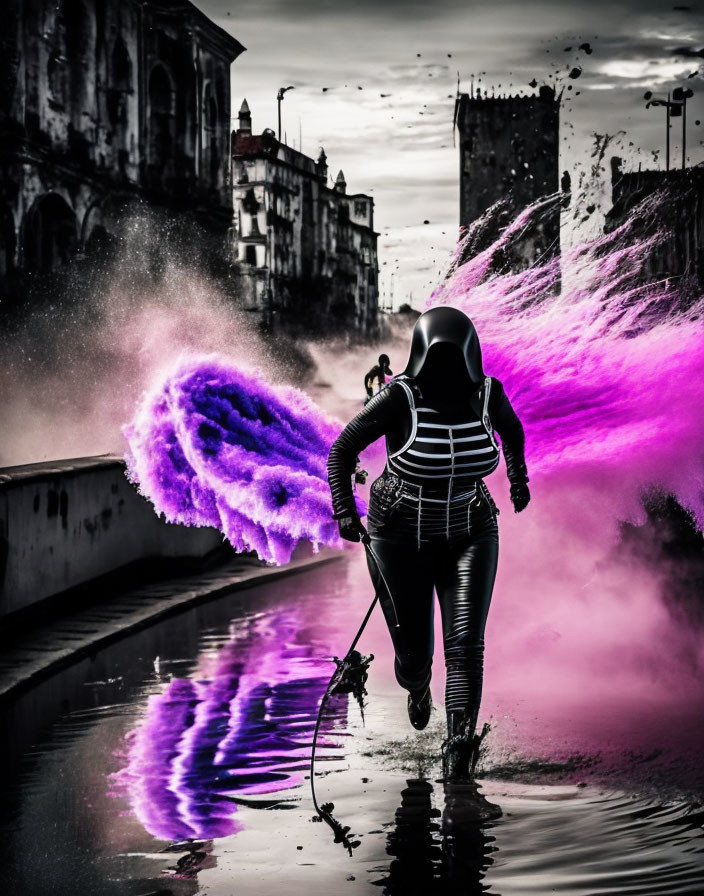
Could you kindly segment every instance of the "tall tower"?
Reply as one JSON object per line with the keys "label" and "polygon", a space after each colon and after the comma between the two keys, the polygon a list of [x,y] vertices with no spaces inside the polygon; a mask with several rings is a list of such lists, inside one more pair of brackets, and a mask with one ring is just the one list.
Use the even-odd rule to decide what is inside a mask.
{"label": "tall tower", "polygon": [[[559,191],[559,102],[552,88],[543,86],[537,96],[523,96],[487,97],[477,90],[470,94],[461,94],[456,100],[455,117],[460,136],[460,226],[469,226],[499,200],[507,200],[507,207],[502,224],[508,223],[508,218],[538,199]],[[537,227],[515,248],[511,262],[512,266],[523,267],[540,258],[547,259],[559,253],[560,206],[556,202],[553,208],[543,215]]]}
{"label": "tall tower", "polygon": [[319,155],[316,164],[316,171],[322,183],[325,185],[327,184],[328,171],[327,158],[324,148],[321,147]]}
{"label": "tall tower", "polygon": [[238,115],[238,132],[242,135],[251,135],[252,131],[252,126],[251,113],[246,98],[242,102]]}
{"label": "tall tower", "polygon": [[340,170],[337,176],[335,181],[334,190],[345,195],[347,186],[344,174],[342,170]]}

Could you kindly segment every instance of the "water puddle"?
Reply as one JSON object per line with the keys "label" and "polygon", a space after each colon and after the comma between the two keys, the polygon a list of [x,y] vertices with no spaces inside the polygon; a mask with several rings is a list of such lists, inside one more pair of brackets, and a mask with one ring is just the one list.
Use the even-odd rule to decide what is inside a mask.
{"label": "water puddle", "polygon": [[704,890],[704,839],[701,813],[691,801],[666,799],[629,787],[627,773],[599,778],[593,759],[511,761],[500,750],[501,725],[484,763],[483,794],[504,811],[498,822],[478,823],[472,801],[449,791],[438,781],[442,715],[436,710],[428,730],[418,735],[408,726],[403,696],[393,683],[381,620],[375,617],[365,647],[377,653],[368,684],[370,696],[363,724],[355,701],[334,697],[323,723],[317,783],[320,802],[331,801],[360,844],[350,858],[324,825],[313,823],[307,763],[318,704],[333,668],[329,657],[343,652],[368,599],[354,564],[340,564],[254,588],[191,610],[111,646],[24,694],[8,709],[3,720],[4,767],[9,770],[0,818],[5,891],[22,895],[67,894],[147,896],[151,894],[258,894],[285,890],[288,894],[388,893],[600,894],[701,894]]}

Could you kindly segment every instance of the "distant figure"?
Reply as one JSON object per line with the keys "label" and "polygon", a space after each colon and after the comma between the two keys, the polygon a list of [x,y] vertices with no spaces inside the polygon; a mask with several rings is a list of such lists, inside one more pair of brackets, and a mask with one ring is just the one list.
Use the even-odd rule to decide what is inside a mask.
{"label": "distant figure", "polygon": [[386,384],[386,376],[392,376],[393,373],[389,366],[390,360],[387,354],[381,354],[376,365],[366,374],[364,382],[367,397],[367,401],[372,398],[374,393],[373,386],[375,379],[378,385],[377,392],[381,391],[382,387]]}

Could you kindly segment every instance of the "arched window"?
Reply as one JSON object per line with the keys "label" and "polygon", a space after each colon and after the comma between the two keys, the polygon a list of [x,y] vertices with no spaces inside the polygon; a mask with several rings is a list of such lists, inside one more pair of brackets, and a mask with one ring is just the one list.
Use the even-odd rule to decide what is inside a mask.
{"label": "arched window", "polygon": [[204,105],[205,128],[210,131],[214,131],[217,126],[218,110],[217,101],[214,92],[210,83],[207,83],[205,88]]}
{"label": "arched window", "polygon": [[149,163],[155,168],[158,175],[163,174],[163,167],[172,159],[174,146],[175,97],[172,80],[166,68],[161,62],[154,66],[150,75],[148,91],[149,99]]}
{"label": "arched window", "polygon": [[66,104],[71,116],[71,122],[76,133],[84,133],[86,126],[85,113],[92,114],[95,110],[95,95],[89,87],[95,76],[95,19],[83,0],[62,0],[62,15],[65,28],[65,42],[68,71],[68,83],[69,93]]}
{"label": "arched window", "polygon": [[8,276],[12,273],[14,266],[15,244],[16,246],[15,235],[14,219],[9,206],[5,206],[0,209],[0,295],[4,290]]}
{"label": "arched window", "polygon": [[55,269],[69,260],[75,250],[77,238],[76,218],[73,211],[62,197],[54,193],[49,193],[37,200],[28,213],[24,225],[24,267],[29,272],[47,272]]}
{"label": "arched window", "polygon": [[155,65],[150,75],[149,88],[149,97],[151,110],[151,114],[173,114],[173,104],[174,92],[171,79],[164,65],[160,63]]}
{"label": "arched window", "polygon": [[132,66],[130,56],[126,44],[119,35],[115,42],[111,58],[110,84],[107,94],[108,117],[113,126],[127,124],[127,99],[132,90]]}
{"label": "arched window", "polygon": [[66,38],[66,26],[63,3],[57,3],[54,8],[53,21],[47,21],[48,28],[46,33],[49,43],[49,51],[47,61],[48,99],[51,106],[62,109],[66,106],[69,94],[68,59],[68,54]]}
{"label": "arched window", "polygon": [[130,56],[126,45],[122,37],[118,35],[113,50],[111,63],[112,65],[112,86],[116,89],[127,91],[131,90],[132,68]]}
{"label": "arched window", "polygon": [[81,0],[63,0],[62,7],[62,16],[65,27],[66,37],[66,46],[70,63],[79,69],[87,63],[92,47],[93,22],[86,6]]}
{"label": "arched window", "polygon": [[204,173],[209,180],[209,186],[217,189],[220,160],[218,141],[218,105],[216,93],[210,81],[205,84],[203,95],[203,131]]}
{"label": "arched window", "polygon": [[61,108],[65,105],[68,92],[68,75],[66,65],[66,56],[61,53],[60,49],[56,48],[50,52],[47,63],[47,69],[48,91],[49,99],[52,104]]}

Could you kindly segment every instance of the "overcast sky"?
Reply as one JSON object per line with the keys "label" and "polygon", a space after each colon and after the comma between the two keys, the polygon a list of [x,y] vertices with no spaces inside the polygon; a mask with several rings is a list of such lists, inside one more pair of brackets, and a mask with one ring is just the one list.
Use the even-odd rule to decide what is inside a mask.
{"label": "overcast sky", "polygon": [[[438,0],[431,2],[405,0],[242,0],[236,5],[226,0],[195,0],[202,10],[248,48],[232,65],[233,117],[245,96],[249,102],[255,134],[276,125],[276,93],[280,86],[294,85],[283,103],[283,121],[289,144],[298,148],[301,132],[303,151],[315,157],[324,145],[332,177],[342,168],[351,192],[367,192],[375,198],[382,290],[387,296],[393,271],[395,304],[412,297],[420,307],[452,250],[459,222],[458,149],[453,145],[452,120],[458,73],[462,92],[469,90],[471,74],[487,90],[533,93],[529,81],[569,86],[561,111],[561,170],[569,170],[575,185],[581,170],[589,167],[594,133],[618,135],[606,154],[607,180],[609,155],[622,155],[630,167],[664,167],[665,116],[663,108],[646,109],[643,94],[648,88],[662,94],[682,84],[696,92],[688,107],[687,159],[694,165],[704,160],[704,105],[704,6],[653,2],[606,2],[602,0],[538,3],[527,0]],[[671,133],[673,162],[681,163],[681,119],[674,119]],[[582,66],[583,74],[574,81],[566,76],[575,65]],[[591,55],[577,48],[586,41],[592,46]]]}

